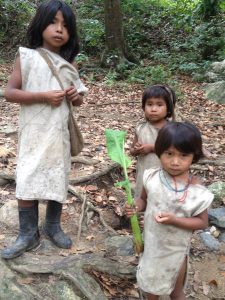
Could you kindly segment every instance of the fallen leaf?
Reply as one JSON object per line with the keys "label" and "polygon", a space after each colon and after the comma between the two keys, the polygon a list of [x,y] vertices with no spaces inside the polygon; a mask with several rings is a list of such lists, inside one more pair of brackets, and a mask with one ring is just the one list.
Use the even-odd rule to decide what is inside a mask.
{"label": "fallen leaf", "polygon": [[216,280],[214,279],[210,281],[209,284],[209,285],[213,285],[217,287],[218,287],[218,284]]}

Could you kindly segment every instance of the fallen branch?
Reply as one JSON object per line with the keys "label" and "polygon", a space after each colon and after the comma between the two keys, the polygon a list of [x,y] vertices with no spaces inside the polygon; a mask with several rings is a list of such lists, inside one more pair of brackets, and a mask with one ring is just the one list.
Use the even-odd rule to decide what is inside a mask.
{"label": "fallen branch", "polygon": [[[111,164],[101,170],[89,175],[83,176],[75,179],[71,178],[69,181],[69,183],[74,185],[85,182],[90,181],[92,181],[100,177],[105,175],[114,169],[118,167],[118,164],[116,163],[112,164]],[[8,180],[15,180],[15,175],[11,174],[3,173],[5,172],[0,172],[0,178]]]}
{"label": "fallen branch", "polygon": [[81,156],[77,156],[75,157],[71,157],[71,162],[74,163],[81,163],[87,165],[95,165],[99,163],[100,161],[95,159],[87,158]]}
{"label": "fallen branch", "polygon": [[109,165],[104,168],[103,168],[99,171],[95,172],[92,174],[88,175],[73,179],[74,178],[70,178],[69,182],[74,185],[89,181],[92,181],[100,177],[105,175],[110,172],[114,169],[119,167],[120,166],[116,163],[114,163]]}

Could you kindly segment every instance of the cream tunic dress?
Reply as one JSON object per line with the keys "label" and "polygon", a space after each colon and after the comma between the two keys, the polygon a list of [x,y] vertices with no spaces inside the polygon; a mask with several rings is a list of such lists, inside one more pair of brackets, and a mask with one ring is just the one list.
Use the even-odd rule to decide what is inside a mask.
{"label": "cream tunic dress", "polygon": [[[144,173],[143,182],[147,195],[147,205],[144,220],[144,251],[140,259],[137,271],[137,281],[139,286],[143,291],[157,295],[169,295],[173,290],[181,267],[188,252],[192,231],[186,230],[170,225],[160,224],[155,221],[154,216],[161,212],[171,212],[180,217],[192,217],[199,214],[209,207],[213,199],[213,195],[208,189],[201,185],[197,184],[188,186],[187,195],[184,201],[178,200],[182,198],[183,192],[176,193],[166,187],[163,183],[169,183],[173,186],[171,176],[160,168],[146,170]],[[178,189],[184,188],[184,186],[178,185]]]}
{"label": "cream tunic dress", "polygon": [[[69,109],[65,98],[61,105],[57,107],[52,106],[46,103],[26,104],[21,104],[19,123],[19,134],[18,155],[16,173],[16,195],[17,199],[28,200],[54,200],[62,203],[66,200],[69,174],[71,162],[70,157],[70,141],[68,127],[68,121]],[[22,82],[22,90],[33,92],[43,92],[53,90],[61,90],[58,82],[52,73],[45,61],[36,50],[20,47],[19,52],[21,68]],[[87,89],[80,80],[78,73],[74,67],[59,55],[44,49],[54,65],[65,88],[74,85],[79,92],[87,93]]]}
{"label": "cream tunic dress", "polygon": [[[156,154],[154,153],[147,153],[149,154],[142,155],[138,155],[137,159],[136,176],[136,184],[134,198],[136,199],[140,197],[143,185],[143,174],[145,170],[153,167],[157,167],[160,166],[160,161]],[[153,127],[147,120],[137,125],[136,130],[136,135],[138,139],[138,143],[139,142],[143,144],[155,144],[159,129]]]}

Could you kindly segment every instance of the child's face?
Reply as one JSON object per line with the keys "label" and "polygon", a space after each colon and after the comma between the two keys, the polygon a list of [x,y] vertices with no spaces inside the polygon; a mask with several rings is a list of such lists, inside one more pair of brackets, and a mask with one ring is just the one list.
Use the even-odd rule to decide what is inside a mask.
{"label": "child's face", "polygon": [[160,157],[161,164],[164,170],[165,170],[172,176],[181,177],[187,175],[190,167],[192,163],[194,155],[190,152],[189,154],[181,152],[174,147],[175,146],[171,146],[165,151],[164,151]]}
{"label": "child's face", "polygon": [[144,110],[146,119],[150,121],[152,123],[156,123],[166,118],[167,114],[167,108],[165,100],[162,98],[148,98],[145,104],[145,108]]}
{"label": "child's face", "polygon": [[59,53],[61,47],[67,43],[69,39],[69,34],[61,11],[59,10],[56,14],[52,22],[45,29],[42,34],[43,40],[43,44],[42,46],[47,49],[54,52]]}

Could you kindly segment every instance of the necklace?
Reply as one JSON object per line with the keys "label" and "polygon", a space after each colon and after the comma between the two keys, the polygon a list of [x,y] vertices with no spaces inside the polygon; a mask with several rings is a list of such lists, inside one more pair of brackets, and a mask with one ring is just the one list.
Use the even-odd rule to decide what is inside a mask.
{"label": "necklace", "polygon": [[[185,198],[186,200],[189,184],[190,186],[191,179],[190,181],[190,177],[189,176],[187,184],[183,187],[185,188],[179,189],[177,188],[177,184],[176,180],[172,175],[171,177],[174,184],[174,187],[172,186],[164,172],[163,169],[161,169],[159,175],[160,175],[160,179],[164,186],[165,186],[171,191],[175,192],[176,196],[176,199],[180,202],[184,202]],[[183,195],[179,198],[177,198],[177,193],[183,193]]]}

